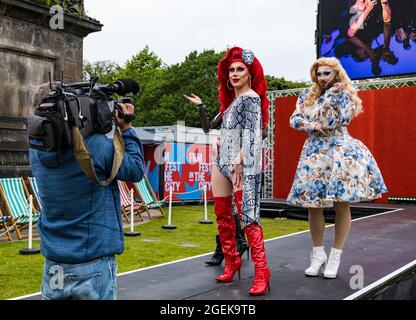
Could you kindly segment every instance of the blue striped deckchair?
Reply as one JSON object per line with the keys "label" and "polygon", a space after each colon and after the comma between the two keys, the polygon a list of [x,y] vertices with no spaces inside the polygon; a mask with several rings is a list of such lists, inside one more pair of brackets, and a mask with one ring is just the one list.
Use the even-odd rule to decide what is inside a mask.
{"label": "blue striped deckchair", "polygon": [[37,209],[42,210],[42,207],[39,195],[39,192],[37,184],[36,179],[35,177],[28,177],[29,185],[32,192],[30,193],[34,195],[34,201],[35,201],[37,205]]}
{"label": "blue striped deckchair", "polygon": [[152,218],[149,209],[158,209],[164,217],[164,213],[162,207],[165,202],[165,200],[159,201],[156,196],[146,176],[145,175],[141,181],[134,184],[137,189],[136,190],[137,193],[139,197],[144,204],[145,209],[151,220]]}
{"label": "blue striped deckchair", "polygon": [[[8,240],[11,241],[12,239],[10,232],[8,229],[7,222],[10,221],[10,216],[3,216],[1,209],[0,211],[0,234],[1,234],[0,238],[1,240],[4,235],[7,235]],[[2,230],[3,228],[4,232]]]}
{"label": "blue striped deckchair", "polygon": [[[27,199],[29,195],[25,185],[22,178],[5,178],[0,180],[0,193],[5,211],[10,217],[10,222],[15,225],[14,229],[16,233],[19,240],[24,239],[20,233],[20,232],[28,227],[29,221],[29,207]],[[33,208],[32,217],[32,221],[34,225],[39,219],[39,213]]]}

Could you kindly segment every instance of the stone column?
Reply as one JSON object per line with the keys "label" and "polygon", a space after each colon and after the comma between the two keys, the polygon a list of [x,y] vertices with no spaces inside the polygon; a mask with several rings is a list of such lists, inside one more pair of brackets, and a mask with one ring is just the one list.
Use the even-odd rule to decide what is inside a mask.
{"label": "stone column", "polygon": [[[47,1],[39,0],[0,0],[0,64],[1,68],[0,77],[0,177],[13,177],[31,175],[28,159],[27,117],[33,113],[33,96],[39,84],[47,82],[49,73],[51,73],[53,79],[61,79],[61,71],[64,71],[64,82],[73,82],[82,80],[83,50],[83,39],[90,33],[100,31],[102,26],[99,22],[84,15],[81,10],[75,11],[74,7],[83,9],[83,1],[65,1],[64,29],[53,30],[50,26],[51,15],[49,7],[42,5]],[[78,2],[79,7],[75,7]]]}

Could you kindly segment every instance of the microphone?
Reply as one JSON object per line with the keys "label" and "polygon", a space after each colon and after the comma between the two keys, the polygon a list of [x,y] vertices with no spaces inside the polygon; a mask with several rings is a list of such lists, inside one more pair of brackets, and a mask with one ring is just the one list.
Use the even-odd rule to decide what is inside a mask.
{"label": "microphone", "polygon": [[[127,78],[122,79],[118,79],[115,83],[111,84],[103,85],[98,84],[97,86],[99,90],[109,94],[113,94],[116,93],[122,96],[132,96],[136,94],[140,91],[140,86],[135,80]],[[66,84],[62,86],[63,88],[82,89],[87,89],[91,86],[91,82],[77,82],[79,83]]]}
{"label": "microphone", "polygon": [[125,79],[120,79],[116,81],[113,85],[115,87],[115,91],[114,92],[120,95],[125,96],[129,96],[137,94],[140,90],[140,87],[138,83],[132,79],[124,78]]}
{"label": "microphone", "polygon": [[110,94],[117,93],[118,95],[125,96],[132,96],[136,94],[140,91],[140,87],[138,83],[135,81],[131,79],[126,78],[124,79],[120,79],[115,82],[115,83],[107,85],[99,85],[98,88],[103,91]]}

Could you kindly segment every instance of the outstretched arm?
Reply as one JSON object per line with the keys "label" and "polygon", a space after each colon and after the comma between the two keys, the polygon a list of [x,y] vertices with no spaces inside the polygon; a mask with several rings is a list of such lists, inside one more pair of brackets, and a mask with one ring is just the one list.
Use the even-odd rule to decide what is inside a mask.
{"label": "outstretched arm", "polygon": [[205,106],[200,98],[196,95],[192,93],[190,96],[184,95],[183,95],[185,99],[186,99],[190,102],[198,106],[199,113],[200,119],[201,127],[205,133],[207,133],[211,130],[220,128],[220,127],[222,123],[222,118],[221,114],[218,114],[212,121],[208,122],[205,111]]}
{"label": "outstretched arm", "polygon": [[203,129],[204,133],[209,133],[210,130],[215,129],[219,129],[222,123],[222,117],[220,113],[215,116],[214,119],[209,122],[208,121],[206,117],[205,106],[204,104],[199,104],[198,107],[200,119],[201,128]]}

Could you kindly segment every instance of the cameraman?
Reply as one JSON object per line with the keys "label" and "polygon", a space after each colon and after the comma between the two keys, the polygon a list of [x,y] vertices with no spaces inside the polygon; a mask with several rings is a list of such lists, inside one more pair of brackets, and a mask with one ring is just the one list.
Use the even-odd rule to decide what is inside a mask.
{"label": "cameraman", "polygon": [[[42,212],[39,224],[41,239],[41,251],[45,258],[44,272],[41,290],[43,300],[68,299],[83,299],[112,300],[117,298],[117,288],[116,284],[117,264],[115,255],[123,252],[124,246],[123,229],[117,180],[132,181],[136,182],[142,180],[144,164],[143,148],[131,125],[118,118],[115,110],[115,119],[122,132],[125,148],[125,152],[122,163],[116,177],[110,185],[104,187],[93,181],[84,174],[76,160],[72,148],[59,152],[45,152],[30,148],[30,162],[33,174],[36,178],[42,205]],[[114,150],[112,141],[103,134],[94,133],[86,138],[86,143],[92,155],[95,170],[99,179],[106,179],[111,173]],[[49,86],[42,85],[35,98],[35,107],[50,91]],[[125,114],[133,114],[134,106],[129,104],[119,104]]]}

